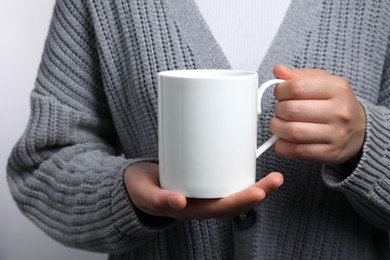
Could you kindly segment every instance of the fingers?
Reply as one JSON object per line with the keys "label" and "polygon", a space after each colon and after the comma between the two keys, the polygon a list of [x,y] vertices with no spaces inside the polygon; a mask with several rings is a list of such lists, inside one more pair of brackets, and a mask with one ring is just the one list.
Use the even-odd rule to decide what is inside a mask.
{"label": "fingers", "polygon": [[188,203],[186,208],[178,214],[178,218],[183,220],[194,219],[221,218],[228,218],[242,213],[248,210],[256,205],[262,201],[265,197],[265,193],[262,189],[252,186],[242,191],[224,198],[218,199],[189,199]]}
{"label": "fingers", "polygon": [[288,80],[299,77],[302,77],[314,74],[318,76],[323,75],[330,75],[330,74],[323,70],[317,69],[292,69],[282,65],[276,65],[273,69],[273,73],[277,79],[278,78]]}
{"label": "fingers", "polygon": [[272,192],[283,184],[284,179],[282,173],[274,172],[269,174],[263,178],[253,185],[242,191],[231,195],[223,199],[216,203],[215,208],[216,209],[222,212],[225,211],[223,216],[235,216],[244,212],[248,210],[258,204],[266,198]]}
{"label": "fingers", "polygon": [[[276,152],[284,156],[299,158],[316,161],[323,163],[332,164],[342,163],[342,151],[340,146],[338,150],[331,147],[333,146],[325,144],[318,143],[308,144],[295,143],[289,142],[285,140],[280,139],[275,143],[274,148]],[[327,155],[319,157],[318,154]]]}
{"label": "fingers", "polygon": [[336,85],[338,79],[335,77],[327,75],[320,76],[314,75],[311,75],[300,78],[295,78],[280,84],[276,86],[274,91],[275,97],[278,101],[287,100],[324,100],[332,98],[335,95],[334,88]]}
{"label": "fingers", "polygon": [[334,141],[333,139],[336,133],[331,134],[333,129],[331,125],[307,122],[286,121],[278,118],[273,118],[270,123],[270,128],[271,132],[280,138],[290,142],[306,144],[313,143],[330,143]]}
{"label": "fingers", "polygon": [[261,189],[265,192],[266,196],[268,195],[283,184],[284,180],[283,176],[281,173],[277,172],[272,172],[254,184],[254,187],[256,187]]}
{"label": "fingers", "polygon": [[288,80],[275,87],[275,96],[279,101],[275,107],[275,118],[271,120],[270,131],[281,138],[275,145],[275,150],[282,155],[290,156],[330,164],[337,164],[345,161],[357,154],[362,148],[365,136],[365,115],[364,110],[358,101],[352,88],[344,78],[333,75],[323,70],[301,69],[290,69],[279,65],[274,68],[275,77]]}
{"label": "fingers", "polygon": [[207,200],[203,199],[200,200],[196,199],[189,199],[187,206],[178,216],[181,219],[189,219],[220,218],[225,218],[238,215],[248,210],[264,200],[267,195],[282,185],[283,181],[283,176],[279,173],[274,172],[268,175],[255,184],[242,191],[236,193],[224,198]]}
{"label": "fingers", "polygon": [[180,220],[200,219],[211,218],[225,218],[235,216],[252,208],[283,183],[283,176],[279,173],[272,173],[260,180],[260,181],[244,190],[221,199],[186,199],[183,194],[168,190],[161,189],[159,185],[158,170],[158,166],[146,163],[139,163],[141,164],[129,166],[124,175],[126,187],[131,198],[136,207],[146,213],[156,216],[162,216],[174,218]]}
{"label": "fingers", "polygon": [[295,77],[295,75],[292,70],[282,65],[276,65],[273,69],[273,73],[275,77],[280,79],[289,80]]}
{"label": "fingers", "polygon": [[274,92],[276,99],[280,100],[303,100],[307,99],[320,100],[324,100],[332,98],[338,93],[345,91],[351,91],[349,84],[345,79],[333,75],[323,70],[311,69],[290,69],[280,65],[274,67],[275,77],[284,79],[287,81],[276,86]]}
{"label": "fingers", "polygon": [[287,100],[283,101],[279,101],[275,106],[275,117],[288,121],[306,122],[319,123],[325,124],[330,122],[331,118],[329,111],[329,102],[326,100]]}

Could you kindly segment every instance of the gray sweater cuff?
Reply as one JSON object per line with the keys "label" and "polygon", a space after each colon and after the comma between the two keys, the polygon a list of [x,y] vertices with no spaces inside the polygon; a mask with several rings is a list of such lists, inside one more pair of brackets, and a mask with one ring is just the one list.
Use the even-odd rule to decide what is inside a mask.
{"label": "gray sweater cuff", "polygon": [[346,166],[324,166],[323,171],[323,178],[326,184],[331,188],[353,195],[362,194],[366,194],[373,191],[373,187],[380,184],[382,182],[387,178],[386,174],[390,166],[388,164],[388,159],[390,156],[389,144],[388,140],[389,138],[388,134],[389,130],[386,126],[386,122],[383,121],[380,111],[374,111],[371,105],[363,103],[366,113],[366,136],[360,160],[355,168]]}
{"label": "gray sweater cuff", "polygon": [[363,215],[368,216],[378,226],[383,228],[389,224],[385,217],[389,212],[390,207],[389,192],[389,171],[390,167],[389,163],[390,153],[390,149],[389,145],[390,141],[388,124],[389,114],[385,108],[375,107],[363,101],[362,103],[365,109],[366,115],[366,136],[360,160],[355,167],[347,166],[323,166],[322,176],[325,183],[329,188],[344,193],[354,207]]}
{"label": "gray sweater cuff", "polygon": [[122,174],[118,174],[118,178],[115,179],[113,184],[114,186],[112,193],[112,215],[114,224],[118,231],[127,236],[133,237],[148,236],[161,231],[167,228],[176,222],[174,219],[168,218],[151,216],[141,211],[133,204],[125,186],[123,175],[127,167],[135,163],[144,162],[149,162],[158,163],[158,160],[152,159],[138,159],[134,160],[128,160],[118,167],[118,171]]}

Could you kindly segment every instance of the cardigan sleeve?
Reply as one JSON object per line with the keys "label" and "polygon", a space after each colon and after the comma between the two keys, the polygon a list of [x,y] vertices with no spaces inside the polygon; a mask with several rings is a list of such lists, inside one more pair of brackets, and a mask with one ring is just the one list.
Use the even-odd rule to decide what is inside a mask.
{"label": "cardigan sleeve", "polygon": [[138,161],[154,161],[147,158],[126,158],[122,155],[118,140],[103,89],[101,76],[99,72],[99,59],[91,21],[85,1],[57,1],[52,18],[50,29],[46,42],[35,86],[31,94],[31,112],[28,125],[24,133],[15,146],[9,158],[7,168],[7,178],[11,193],[21,211],[47,234],[65,245],[89,250],[116,254],[130,250],[147,241],[149,237],[167,227],[171,222],[161,218],[154,218],[152,225],[145,224],[131,201],[124,185],[123,172],[130,165]]}
{"label": "cardigan sleeve", "polygon": [[346,167],[324,166],[322,175],[326,185],[330,188],[344,193],[354,208],[373,225],[381,229],[386,231],[390,230],[390,41],[389,41],[382,78],[381,87],[378,104],[371,104],[363,99],[359,99],[365,110],[366,116],[366,135],[361,157],[359,162],[351,168]]}

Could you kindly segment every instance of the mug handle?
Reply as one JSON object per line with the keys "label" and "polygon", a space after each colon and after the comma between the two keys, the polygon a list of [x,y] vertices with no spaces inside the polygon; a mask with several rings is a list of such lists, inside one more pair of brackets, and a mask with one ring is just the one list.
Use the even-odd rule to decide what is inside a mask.
{"label": "mug handle", "polygon": [[[261,113],[261,103],[262,97],[265,91],[265,90],[274,85],[279,84],[285,82],[285,80],[279,79],[273,79],[265,82],[260,86],[258,90],[257,109],[257,114],[260,115]],[[256,158],[257,158],[274,144],[274,143],[280,138],[275,135],[273,135],[273,136],[258,148],[257,147],[256,154]]]}

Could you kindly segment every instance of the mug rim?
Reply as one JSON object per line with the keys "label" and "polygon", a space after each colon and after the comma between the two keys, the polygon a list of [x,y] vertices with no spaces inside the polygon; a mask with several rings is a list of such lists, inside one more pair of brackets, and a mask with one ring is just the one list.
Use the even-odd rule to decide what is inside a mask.
{"label": "mug rim", "polygon": [[187,70],[170,70],[158,72],[158,76],[166,77],[170,78],[191,79],[219,79],[234,78],[238,78],[258,76],[258,73],[254,71],[241,70],[229,69],[189,69]]}

